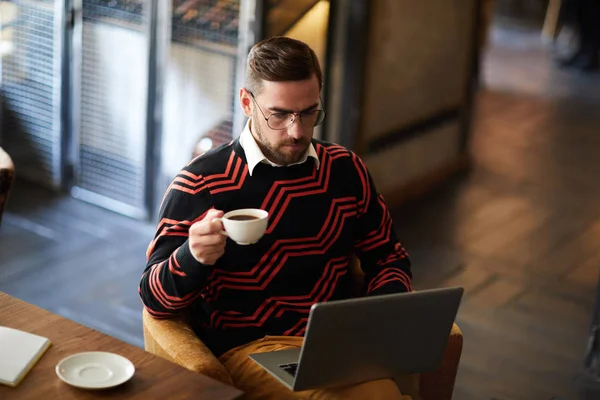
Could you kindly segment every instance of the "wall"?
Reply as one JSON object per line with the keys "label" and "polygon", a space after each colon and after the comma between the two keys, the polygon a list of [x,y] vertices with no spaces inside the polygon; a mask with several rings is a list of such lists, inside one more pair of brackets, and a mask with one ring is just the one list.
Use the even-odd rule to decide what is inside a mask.
{"label": "wall", "polygon": [[328,0],[321,0],[308,12],[290,29],[285,34],[285,36],[301,40],[308,44],[316,53],[322,68],[325,69],[325,62],[328,20],[330,4]]}
{"label": "wall", "polygon": [[[327,33],[330,5],[328,0],[321,0],[288,30],[284,35],[307,43],[315,52],[319,61],[323,74],[325,74],[327,69],[326,63],[327,41]],[[322,138],[322,125],[315,128],[314,133],[314,137],[318,138]],[[323,80],[329,78],[324,75]]]}
{"label": "wall", "polygon": [[[396,194],[398,190],[450,165],[461,158],[463,149],[460,145],[463,126],[458,118],[467,106],[467,95],[472,57],[472,41],[474,30],[475,0],[430,0],[426,2],[417,2],[410,0],[372,0],[370,4],[370,27],[364,85],[361,130],[357,146],[370,169],[382,193]],[[434,118],[448,110],[456,110],[455,119],[403,137],[402,132],[408,127]],[[383,150],[369,152],[370,144],[381,138],[386,138],[388,143]]]}

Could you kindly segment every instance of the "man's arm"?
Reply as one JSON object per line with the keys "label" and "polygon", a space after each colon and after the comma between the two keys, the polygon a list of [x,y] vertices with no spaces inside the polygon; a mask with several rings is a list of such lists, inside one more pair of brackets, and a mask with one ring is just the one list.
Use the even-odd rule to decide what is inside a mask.
{"label": "man's arm", "polygon": [[[200,296],[200,291],[212,271],[211,260],[201,264],[197,259],[202,259],[195,248],[198,242],[199,233],[193,234],[190,238],[190,232],[198,231],[198,227],[206,229],[212,219],[221,216],[219,212],[212,209],[213,205],[211,194],[204,184],[201,176],[194,176],[184,169],[173,181],[167,190],[159,214],[160,218],[154,240],[150,244],[147,251],[147,264],[139,286],[139,292],[144,306],[154,318],[168,318],[189,306]],[[217,232],[222,229],[220,223],[215,221],[219,226],[214,228]],[[221,256],[217,252],[214,256]]]}
{"label": "man's arm", "polygon": [[377,193],[374,183],[366,167],[360,158],[352,153],[354,166],[357,174],[359,191],[358,202],[358,227],[354,247],[355,252],[360,260],[362,269],[365,274],[365,295],[376,295],[412,291],[412,277],[410,260],[406,251],[398,240],[394,230],[391,216],[383,197]]}

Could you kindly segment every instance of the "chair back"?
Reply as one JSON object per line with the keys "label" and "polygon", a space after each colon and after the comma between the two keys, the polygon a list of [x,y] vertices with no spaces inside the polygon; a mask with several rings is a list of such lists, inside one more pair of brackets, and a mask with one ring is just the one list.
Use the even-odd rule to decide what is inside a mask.
{"label": "chair back", "polygon": [[4,208],[14,181],[14,173],[15,171],[13,162],[9,155],[0,147],[0,225],[1,225]]}

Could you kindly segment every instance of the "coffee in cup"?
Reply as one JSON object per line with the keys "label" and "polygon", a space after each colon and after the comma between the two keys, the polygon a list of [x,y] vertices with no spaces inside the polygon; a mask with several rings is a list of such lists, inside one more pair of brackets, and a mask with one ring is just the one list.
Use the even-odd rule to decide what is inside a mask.
{"label": "coffee in cup", "polygon": [[264,234],[266,230],[268,221],[268,212],[260,209],[240,209],[227,212],[223,217],[214,219],[221,221],[224,227],[223,234],[227,236],[240,245],[247,245],[256,243]]}
{"label": "coffee in cup", "polygon": [[259,219],[259,217],[252,215],[244,215],[240,214],[242,215],[234,215],[229,217],[229,219],[236,221],[243,221]]}

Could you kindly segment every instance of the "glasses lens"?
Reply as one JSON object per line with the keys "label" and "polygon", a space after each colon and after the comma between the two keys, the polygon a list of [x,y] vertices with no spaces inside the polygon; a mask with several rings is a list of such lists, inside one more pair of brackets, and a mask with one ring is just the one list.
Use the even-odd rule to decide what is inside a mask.
{"label": "glasses lens", "polygon": [[294,120],[294,114],[286,113],[274,113],[268,118],[267,123],[270,128],[277,130],[284,129],[291,125]]}
{"label": "glasses lens", "polygon": [[297,120],[295,119],[300,118],[300,122],[307,127],[314,127],[320,125],[323,121],[325,117],[325,111],[320,109],[309,112],[301,113],[296,115],[292,113],[275,113],[270,116],[267,121],[268,126],[272,129],[277,130],[285,129],[292,125]]}
{"label": "glasses lens", "polygon": [[307,127],[314,127],[319,125],[323,122],[325,114],[323,110],[319,109],[308,112],[300,114],[302,124]]}
{"label": "glasses lens", "polygon": [[314,121],[314,126],[318,126],[319,125],[324,121],[325,117],[325,111],[323,110],[318,110],[318,111],[315,122]]}

